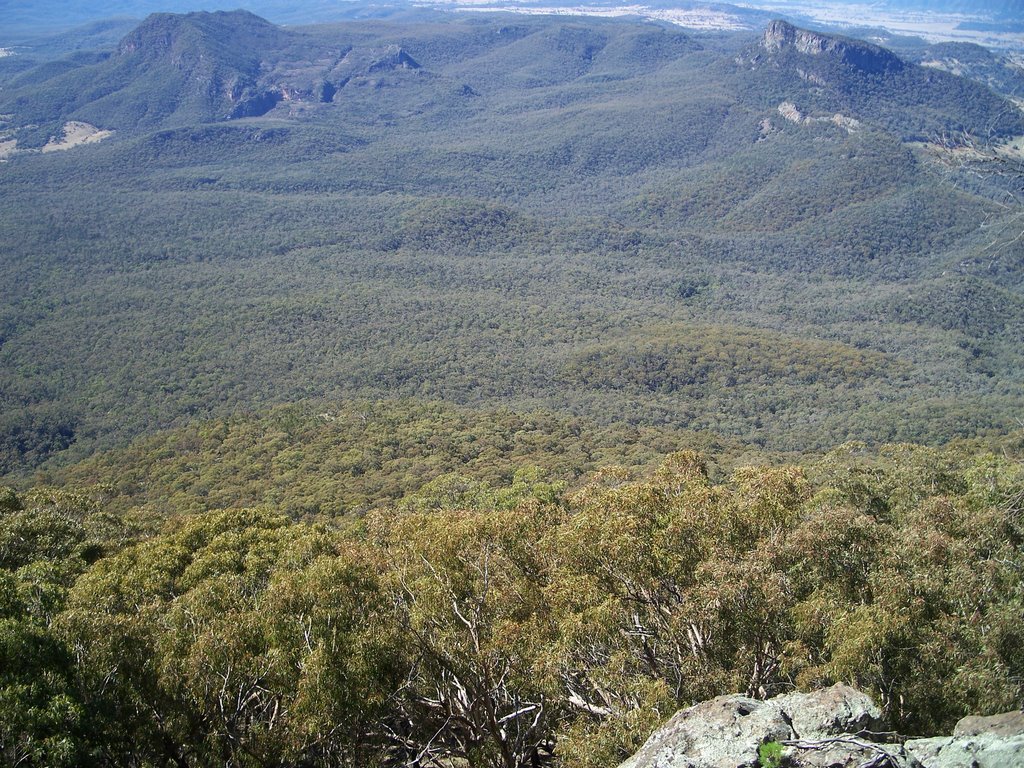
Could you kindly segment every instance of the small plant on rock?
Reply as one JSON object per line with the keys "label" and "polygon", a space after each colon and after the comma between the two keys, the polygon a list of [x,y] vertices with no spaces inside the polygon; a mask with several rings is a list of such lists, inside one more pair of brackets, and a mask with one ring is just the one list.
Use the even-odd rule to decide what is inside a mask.
{"label": "small plant on rock", "polygon": [[758,752],[759,757],[758,761],[760,768],[781,768],[783,761],[783,745],[777,741],[770,741],[760,745]]}

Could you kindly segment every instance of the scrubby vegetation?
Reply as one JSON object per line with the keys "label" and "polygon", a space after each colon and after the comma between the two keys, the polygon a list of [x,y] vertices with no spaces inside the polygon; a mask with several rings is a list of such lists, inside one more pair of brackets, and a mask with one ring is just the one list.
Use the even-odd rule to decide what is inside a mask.
{"label": "scrubby vegetation", "polygon": [[[825,40],[813,67],[793,51],[739,35],[689,35],[646,24],[555,19],[416,19],[286,31],[239,13],[150,19],[116,49],[38,65],[4,64],[0,132],[22,150],[0,166],[0,477],[0,616],[0,763],[37,766],[424,766],[612,768],[676,707],[737,689],[757,697],[844,680],[871,692],[895,729],[915,734],[948,728],[959,716],[1018,707],[1024,695],[1024,465],[1020,462],[1024,318],[1018,173],[983,173],[947,145],[941,158],[921,145],[947,131],[1024,133],[1019,113],[981,85],[916,67],[872,46]],[[36,153],[71,118],[117,131],[100,144]]]}
{"label": "scrubby vegetation", "polygon": [[477,766],[613,766],[676,707],[729,690],[761,696],[845,679],[879,699],[893,728],[912,733],[948,728],[962,714],[1008,709],[1020,701],[1024,653],[1022,585],[1024,465],[1000,453],[894,445],[873,453],[853,443],[803,466],[741,466],[716,483],[697,452],[676,452],[647,474],[607,465],[565,492],[542,482],[496,485],[448,478],[365,516],[318,523],[295,521],[269,507],[175,515],[150,535],[125,514],[111,514],[100,490],[4,492],[0,517],[0,745],[6,762],[46,765],[402,765],[461,756]]}
{"label": "scrubby vegetation", "polygon": [[318,406],[300,405],[278,407],[266,413],[198,423],[137,440],[126,448],[105,452],[36,480],[65,486],[98,488],[104,495],[106,506],[119,512],[143,508],[156,518],[226,507],[269,505],[293,518],[327,519],[356,514],[402,499],[428,486],[438,489],[449,483],[451,491],[472,499],[476,493],[538,480],[563,486],[577,482],[582,475],[610,463],[647,468],[680,443],[702,447],[726,463],[747,460],[752,453],[745,446],[713,436],[665,428],[636,427],[621,423],[603,426],[587,419],[545,412],[483,411],[415,401],[366,401]]}

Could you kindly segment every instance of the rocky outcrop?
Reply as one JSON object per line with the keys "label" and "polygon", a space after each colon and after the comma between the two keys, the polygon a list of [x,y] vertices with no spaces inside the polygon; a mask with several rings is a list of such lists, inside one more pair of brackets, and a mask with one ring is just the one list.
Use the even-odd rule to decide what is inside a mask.
{"label": "rocky outcrop", "polygon": [[800,28],[784,21],[772,21],[757,43],[746,48],[734,61],[750,72],[751,84],[765,92],[777,92],[812,117],[840,115],[835,124],[849,131],[857,130],[851,119],[898,133],[906,141],[921,141],[948,131],[950,125],[960,125],[969,133],[999,138],[1024,133],[1024,121],[1013,105],[978,83],[909,62],[889,50],[869,42]]}
{"label": "rocky outcrop", "polygon": [[1024,712],[1017,711],[988,717],[966,717],[959,721],[952,736],[911,740],[906,742],[907,752],[924,768],[1024,768]]}
{"label": "rocky outcrop", "polygon": [[788,121],[797,124],[830,123],[844,129],[850,134],[860,129],[861,125],[859,120],[846,116],[841,113],[836,113],[830,116],[818,116],[814,117],[805,115],[791,101],[783,101],[777,108],[778,114]]}
{"label": "rocky outcrop", "polygon": [[392,45],[387,48],[385,52],[370,65],[367,71],[372,74],[378,72],[399,69],[415,70],[421,67],[405,50],[396,45]]}
{"label": "rocky outcrop", "polygon": [[962,719],[951,737],[912,740],[902,743],[895,734],[877,732],[880,711],[866,694],[839,683],[830,688],[808,693],[792,693],[762,702],[739,695],[722,696],[680,711],[655,733],[638,752],[619,768],[757,768],[761,764],[760,749],[768,743],[781,750],[777,764],[793,768],[1024,768],[1024,715],[1017,713],[984,718],[974,717]]}
{"label": "rocky outcrop", "polygon": [[268,89],[250,93],[246,93],[233,107],[227,117],[231,119],[262,116],[275,107],[281,100],[283,95],[280,90]]}
{"label": "rocky outcrop", "polygon": [[910,766],[900,745],[875,743],[861,736],[876,725],[881,713],[870,697],[846,685],[838,684],[830,688],[810,693],[795,693],[760,701],[737,695],[719,697],[679,712],[664,726],[653,734],[646,744],[619,768],[733,768],[758,766],[760,746],[775,741],[784,746],[783,753],[788,765],[853,767],[880,757],[895,766]]}
{"label": "rocky outcrop", "polygon": [[770,23],[763,34],[760,43],[761,48],[771,53],[790,50],[809,56],[828,56],[863,71],[875,73],[900,70],[905,66],[903,61],[893,53],[884,48],[865,42],[798,28],[784,21],[778,20]]}
{"label": "rocky outcrop", "polygon": [[958,722],[954,730],[953,736],[959,738],[983,735],[991,735],[1011,738],[1024,736],[1024,711],[1015,711],[986,717],[969,716],[962,719]]}

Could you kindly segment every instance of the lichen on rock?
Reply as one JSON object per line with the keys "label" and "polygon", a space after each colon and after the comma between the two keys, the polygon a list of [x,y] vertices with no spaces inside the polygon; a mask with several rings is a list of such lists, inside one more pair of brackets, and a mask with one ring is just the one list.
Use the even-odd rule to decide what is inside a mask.
{"label": "lichen on rock", "polygon": [[782,764],[788,768],[1013,768],[1024,768],[1024,713],[1016,712],[986,717],[968,717],[961,720],[951,736],[903,741],[897,734],[879,732],[881,712],[868,695],[841,683],[810,693],[792,693],[761,701],[738,695],[721,696],[680,711],[650,737],[641,749],[618,768],[758,768],[760,746],[777,741],[782,747]]}

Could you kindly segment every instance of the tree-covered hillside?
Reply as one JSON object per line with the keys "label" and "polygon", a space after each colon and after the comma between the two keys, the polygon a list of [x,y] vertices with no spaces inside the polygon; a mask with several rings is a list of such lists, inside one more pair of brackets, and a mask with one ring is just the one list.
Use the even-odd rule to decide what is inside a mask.
{"label": "tree-covered hillside", "polygon": [[1024,696],[1024,463],[1024,295],[1019,108],[980,83],[914,64],[875,46],[773,23],[764,34],[696,34],[624,20],[424,15],[292,30],[236,13],[151,16],[114,46],[32,63],[0,63],[0,474],[0,609],[0,764],[36,766],[358,766],[362,768],[613,768],[677,707],[735,690],[759,697],[846,680],[872,693],[900,733],[946,730],[958,717],[1016,708]]}
{"label": "tree-covered hillside", "polygon": [[[140,527],[138,514],[114,512],[100,487],[80,492],[42,488],[0,494],[0,754],[7,765],[400,766],[463,760],[478,768],[519,768],[530,765],[612,768],[635,749],[655,725],[682,705],[732,690],[759,697],[846,680],[870,692],[883,705],[889,726],[905,734],[947,729],[963,714],[999,712],[1019,705],[1024,658],[1021,519],[1024,478],[1017,439],[998,452],[889,446],[875,453],[851,444],[799,466],[740,466],[713,480],[705,456],[677,451],[644,475],[607,465],[566,492],[542,483],[434,483],[356,521],[298,522],[270,507],[170,516],[153,534]],[[434,427],[433,439],[466,443],[466,433]],[[169,448],[153,443],[152,462],[163,462]]]}
{"label": "tree-covered hillside", "polygon": [[610,463],[636,470],[649,466],[682,444],[711,451],[725,464],[715,470],[720,475],[736,462],[767,459],[769,455],[707,433],[699,434],[666,427],[636,427],[620,422],[602,426],[589,419],[546,412],[483,411],[415,401],[367,401],[330,404],[280,406],[265,413],[197,423],[138,439],[126,448],[103,452],[74,465],[36,478],[36,482],[92,489],[103,498],[105,508],[120,513],[142,510],[147,521],[222,508],[268,505],[293,518],[320,520],[357,515],[415,494],[464,498],[468,503],[501,487],[537,494],[546,485],[554,492],[577,483],[582,476]]}
{"label": "tree-covered hillside", "polygon": [[[26,143],[0,167],[0,212],[5,232],[0,269],[0,467],[21,472],[56,456],[63,462],[155,430],[286,402],[392,397],[584,415],[597,421],[709,431],[783,452],[828,447],[848,439],[937,441],[1012,428],[1021,411],[1021,241],[1001,180],[963,173],[890,132],[894,113],[938,138],[955,101],[958,126],[981,130],[997,109],[1015,110],[982,86],[944,74],[920,91],[914,79],[880,78],[869,101],[845,100],[835,120],[828,95],[789,61],[805,54],[741,35],[693,35],[635,23],[512,17],[412,23],[369,22],[283,31],[245,14],[152,17],[108,55],[75,57],[13,75],[0,95],[10,135]],[[99,143],[46,153],[32,152],[71,118],[115,133]],[[820,37],[819,65],[843,76],[849,44]],[[273,93],[264,116],[230,118],[225,108]]]}

